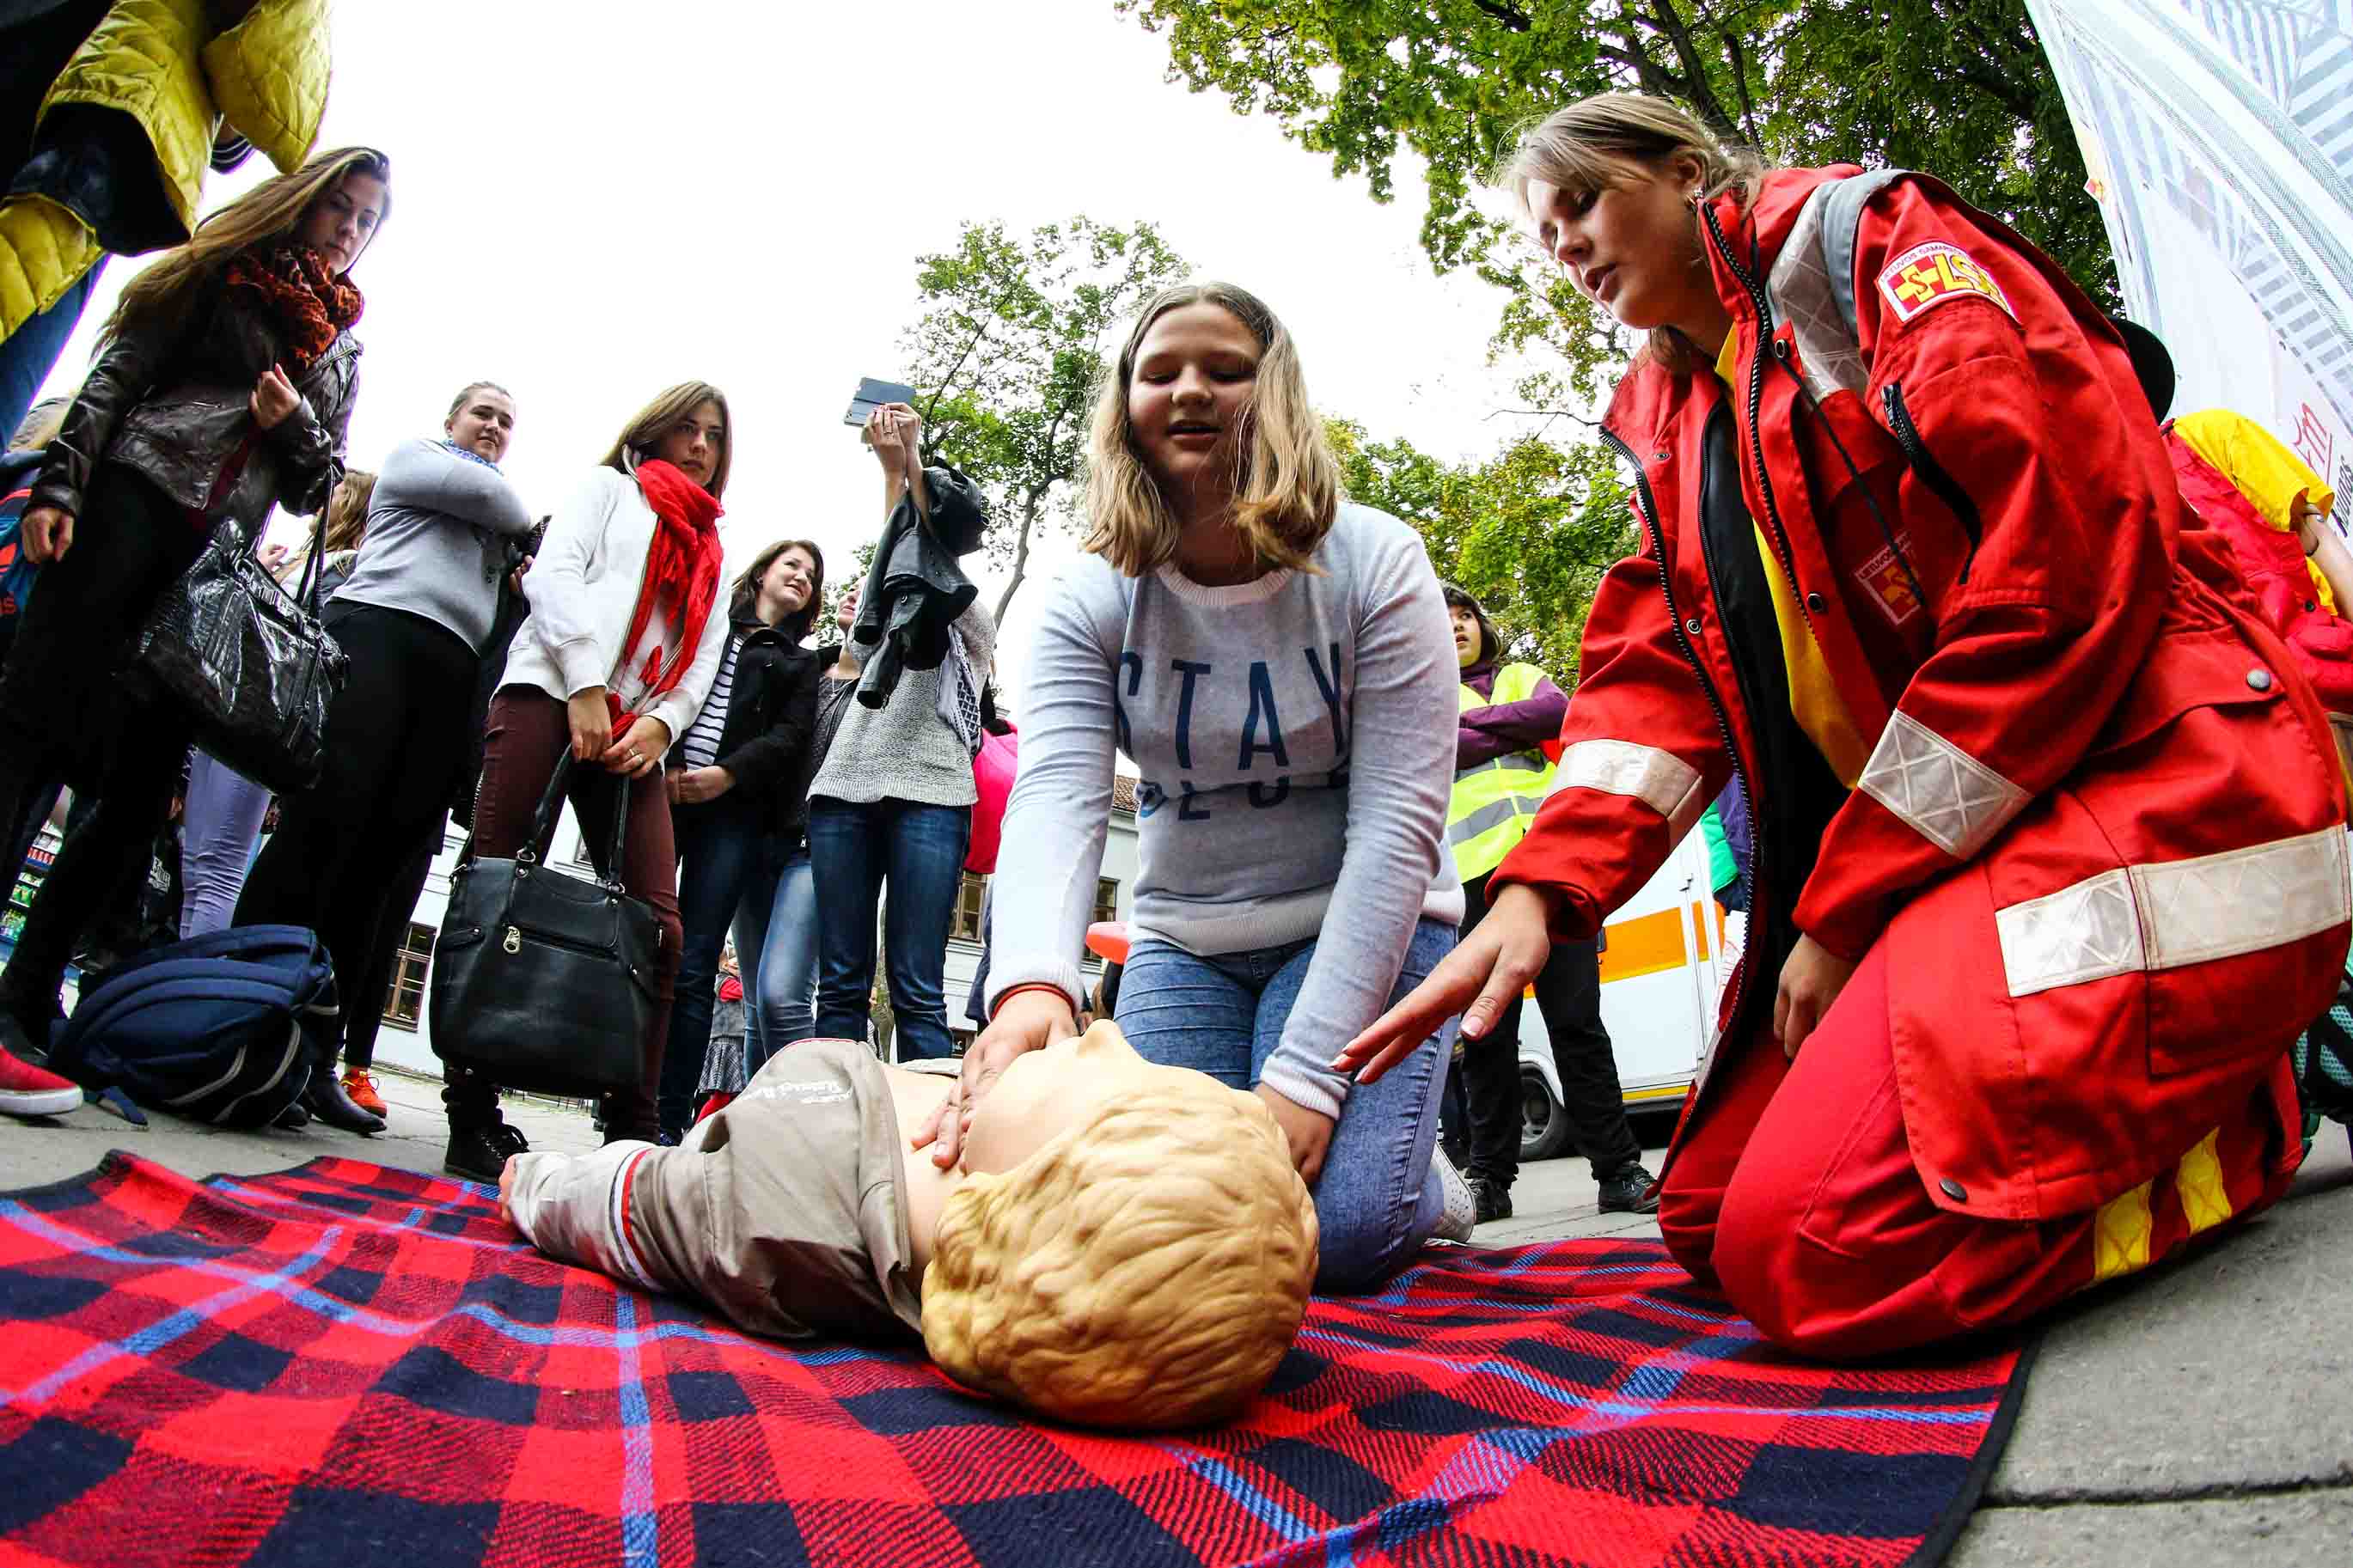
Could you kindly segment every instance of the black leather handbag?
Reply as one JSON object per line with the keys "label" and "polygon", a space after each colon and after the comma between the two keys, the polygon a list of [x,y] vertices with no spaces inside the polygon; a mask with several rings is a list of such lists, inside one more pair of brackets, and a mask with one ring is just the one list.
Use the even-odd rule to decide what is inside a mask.
{"label": "black leather handbag", "polygon": [[319,621],[319,586],[325,514],[322,508],[302,583],[290,595],[253,556],[251,541],[232,521],[223,520],[187,572],[164,591],[132,646],[124,679],[146,699],[169,702],[190,719],[195,745],[238,773],[278,794],[300,793],[312,788],[321,777],[328,709],[345,679],[348,659]]}
{"label": "black leather handbag", "polygon": [[446,1063],[476,1070],[503,1087],[583,1098],[636,1087],[643,1079],[642,1044],[654,1009],[662,931],[651,905],[625,894],[619,878],[629,786],[623,783],[602,880],[543,865],[536,847],[545,843],[574,760],[567,750],[550,780],[523,848],[512,858],[474,857],[471,846],[457,868],[433,955],[428,1005],[433,1049]]}

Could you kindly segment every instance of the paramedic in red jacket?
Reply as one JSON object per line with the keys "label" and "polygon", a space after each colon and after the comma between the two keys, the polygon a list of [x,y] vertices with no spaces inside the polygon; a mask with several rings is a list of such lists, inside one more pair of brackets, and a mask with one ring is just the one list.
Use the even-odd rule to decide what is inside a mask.
{"label": "paramedic in red jacket", "polygon": [[1609,573],[1594,602],[1556,784],[1525,839],[1495,870],[1490,917],[1426,983],[1343,1053],[1371,1073],[1458,1008],[1474,1037],[1541,966],[1549,941],[1588,938],[1642,883],[1736,771],[1756,812],[1753,934],[1662,1174],[1660,1226],[1673,1254],[1784,1345],[1830,1357],[1869,1356],[2028,1317],[2087,1285],[2140,1268],[2283,1193],[2300,1151],[2286,1047],[2333,995],[2349,941],[2346,797],[2320,709],[2287,652],[2233,587],[2228,558],[2180,502],[2154,418],[2114,330],[2052,260],[1930,178],[1852,169],[1761,171],[1662,100],[1612,93],[1560,110],[1525,138],[1511,174],[1543,245],[1598,304],[1651,339],[1617,392],[1605,436],[1634,468],[1641,550]]}

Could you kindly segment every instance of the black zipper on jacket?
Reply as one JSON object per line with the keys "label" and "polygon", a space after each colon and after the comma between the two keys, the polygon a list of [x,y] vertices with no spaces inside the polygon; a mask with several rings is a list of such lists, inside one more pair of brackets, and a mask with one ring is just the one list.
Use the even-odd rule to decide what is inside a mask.
{"label": "black zipper on jacket", "polygon": [[1759,423],[1766,343],[1772,342],[1776,355],[1785,353],[1787,347],[1774,340],[1774,321],[1768,299],[1751,274],[1735,258],[1717,221],[1711,204],[1702,203],[1700,208],[1706,226],[1719,255],[1747,294],[1758,320],[1758,348],[1750,363],[1747,399],[1747,421],[1751,448],[1770,533],[1799,614],[1810,625],[1810,616],[1798,590],[1791,547],[1778,511],[1763,450]]}
{"label": "black zipper on jacket", "polygon": [[1891,382],[1883,388],[1882,398],[1892,432],[1911,466],[1925,484],[1952,510],[1968,538],[1970,547],[1958,575],[1958,583],[1967,584],[1981,536],[1981,516],[1973,500],[1928,451],[1905,404],[1900,382]]}
{"label": "black zipper on jacket", "polygon": [[1644,468],[1629,445],[1605,426],[1599,436],[1632,467],[1640,512],[1651,539],[1672,633],[1699,682],[1717,722],[1727,757],[1749,803],[1753,848],[1747,871],[1752,932],[1734,973],[1732,1005],[1722,1016],[1726,1019],[1724,1037],[1734,1035],[1743,1014],[1749,962],[1764,931],[1760,887],[1756,878],[1755,825],[1761,820],[1759,799],[1746,767],[1719,693],[1685,630],[1672,590],[1671,571],[1655,500]]}

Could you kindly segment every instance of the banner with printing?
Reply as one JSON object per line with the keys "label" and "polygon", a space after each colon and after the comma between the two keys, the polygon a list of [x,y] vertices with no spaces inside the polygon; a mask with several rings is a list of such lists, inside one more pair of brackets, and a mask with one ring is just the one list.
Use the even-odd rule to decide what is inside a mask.
{"label": "banner with printing", "polygon": [[2027,0],[2068,107],[2113,243],[2127,313],[2165,340],[2180,376],[2172,413],[2227,406],[2270,427],[2337,489],[2340,528],[2353,509],[2353,0]]}

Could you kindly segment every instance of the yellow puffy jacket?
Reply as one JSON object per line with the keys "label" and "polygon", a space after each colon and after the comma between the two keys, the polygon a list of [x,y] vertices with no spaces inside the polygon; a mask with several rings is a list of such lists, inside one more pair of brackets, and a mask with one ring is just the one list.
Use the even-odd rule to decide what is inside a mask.
{"label": "yellow puffy jacket", "polygon": [[[285,172],[298,167],[312,150],[325,106],[330,78],[328,0],[260,0],[237,25],[207,39],[205,0],[117,0],[52,83],[41,104],[39,119],[64,103],[117,108],[137,120],[154,155],[156,169],[185,236],[192,232],[216,121],[223,119]],[[80,216],[47,196],[28,195],[0,200],[0,341],[53,303],[86,273],[101,253],[97,237]]]}

